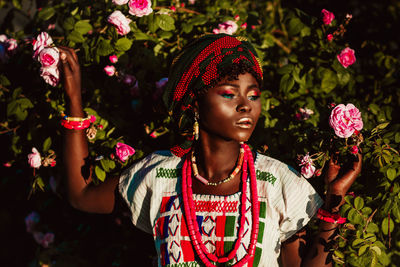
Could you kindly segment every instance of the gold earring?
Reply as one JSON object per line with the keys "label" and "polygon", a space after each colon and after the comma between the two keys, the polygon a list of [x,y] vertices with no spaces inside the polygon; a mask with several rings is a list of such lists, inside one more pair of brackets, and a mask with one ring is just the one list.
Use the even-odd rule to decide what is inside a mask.
{"label": "gold earring", "polygon": [[193,131],[194,139],[197,140],[198,140],[199,136],[199,122],[198,124],[199,115],[196,111],[195,113],[195,116],[194,117],[195,121],[193,127]]}

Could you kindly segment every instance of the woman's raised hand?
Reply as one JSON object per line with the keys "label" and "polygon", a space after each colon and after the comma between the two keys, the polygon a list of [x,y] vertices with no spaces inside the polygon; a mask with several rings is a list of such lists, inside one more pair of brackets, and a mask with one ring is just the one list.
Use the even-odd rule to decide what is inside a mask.
{"label": "woman's raised hand", "polygon": [[75,52],[72,48],[64,47],[57,47],[60,51],[61,67],[63,74],[63,80],[65,91],[67,95],[71,101],[78,100],[80,103],[81,97],[81,78],[80,67],[79,63],[78,58]]}
{"label": "woman's raised hand", "polygon": [[361,171],[362,165],[362,158],[361,154],[357,154],[354,158],[354,161],[346,163],[341,167],[338,163],[337,155],[330,159],[328,169],[325,175],[325,183],[327,186],[325,209],[326,209],[332,212],[338,212],[340,207],[344,202],[344,197],[351,186]]}

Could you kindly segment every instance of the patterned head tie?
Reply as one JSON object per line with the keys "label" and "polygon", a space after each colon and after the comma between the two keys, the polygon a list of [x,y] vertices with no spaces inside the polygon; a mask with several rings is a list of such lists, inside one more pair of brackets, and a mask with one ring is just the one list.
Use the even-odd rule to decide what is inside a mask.
{"label": "patterned head tie", "polygon": [[[261,82],[263,75],[261,65],[254,48],[245,38],[232,36],[225,34],[211,34],[202,37],[189,44],[173,61],[166,89],[163,98],[169,113],[178,124],[181,134],[191,134],[190,130],[193,124],[193,115],[192,104],[196,94],[202,90],[211,86],[216,80],[221,79],[220,74],[228,67],[234,64],[244,64],[251,68],[253,73],[257,75],[256,79]],[[185,143],[170,150],[177,156],[182,156],[190,150],[193,138],[189,136]]]}

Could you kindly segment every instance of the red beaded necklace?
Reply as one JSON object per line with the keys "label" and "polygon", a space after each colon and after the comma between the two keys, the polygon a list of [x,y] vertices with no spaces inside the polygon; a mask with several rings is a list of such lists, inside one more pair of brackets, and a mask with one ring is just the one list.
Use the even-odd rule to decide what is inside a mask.
{"label": "red beaded necklace", "polygon": [[219,258],[213,254],[209,253],[202,240],[198,225],[196,222],[196,217],[193,199],[192,184],[192,172],[190,155],[187,156],[184,162],[182,170],[182,191],[184,206],[184,215],[187,225],[191,241],[193,246],[201,260],[207,267],[211,267],[216,266],[210,261],[221,263],[227,262],[235,257],[236,253],[239,248],[243,234],[245,221],[246,207],[247,175],[248,164],[249,162],[250,177],[252,212],[252,225],[250,243],[246,255],[234,266],[242,266],[250,260],[250,258],[254,256],[259,228],[259,208],[256,179],[253,156],[248,146],[243,144],[245,150],[242,171],[242,186],[240,224],[238,238],[235,243],[233,248],[227,256]]}

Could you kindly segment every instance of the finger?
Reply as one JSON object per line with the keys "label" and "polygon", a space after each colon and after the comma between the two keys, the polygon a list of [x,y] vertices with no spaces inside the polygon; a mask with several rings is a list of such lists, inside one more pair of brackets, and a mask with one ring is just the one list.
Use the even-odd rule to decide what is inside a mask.
{"label": "finger", "polygon": [[61,50],[60,54],[60,58],[62,69],[64,73],[65,76],[69,76],[72,75],[72,70],[70,65],[68,61],[68,56],[65,51]]}
{"label": "finger", "polygon": [[78,57],[75,50],[71,48],[69,48],[70,51],[75,61],[78,62]]}
{"label": "finger", "polygon": [[61,60],[63,64],[69,67],[69,72],[72,73],[78,70],[77,63],[73,57],[69,49],[62,49],[62,51],[60,55]]}
{"label": "finger", "polygon": [[341,177],[334,182],[337,185],[333,187],[341,188],[342,192],[346,193],[359,175],[361,171],[362,165],[362,158],[361,154],[357,154],[357,160],[354,161],[351,168]]}

